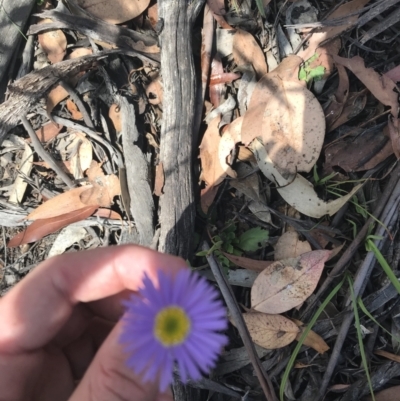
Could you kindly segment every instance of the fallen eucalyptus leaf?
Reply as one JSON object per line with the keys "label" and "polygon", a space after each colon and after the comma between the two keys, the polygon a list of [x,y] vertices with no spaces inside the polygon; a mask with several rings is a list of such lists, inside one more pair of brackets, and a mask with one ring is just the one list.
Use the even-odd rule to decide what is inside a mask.
{"label": "fallen eucalyptus leaf", "polygon": [[276,314],[285,312],[299,305],[303,302],[312,294],[316,287],[321,275],[326,261],[329,257],[331,251],[325,250],[319,250],[306,253],[298,257],[275,262],[269,266],[262,272],[258,276],[253,285],[251,292],[251,302],[252,308],[258,311],[266,313]]}
{"label": "fallen eucalyptus leaf", "polygon": [[273,315],[256,312],[244,313],[243,316],[245,322],[248,328],[251,338],[254,343],[267,349],[274,349],[281,348],[293,342],[299,332],[299,329],[295,323],[281,315]]}

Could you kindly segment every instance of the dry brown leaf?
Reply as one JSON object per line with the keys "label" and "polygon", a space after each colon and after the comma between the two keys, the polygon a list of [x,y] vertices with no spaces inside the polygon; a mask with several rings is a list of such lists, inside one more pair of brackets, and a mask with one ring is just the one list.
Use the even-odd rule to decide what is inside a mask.
{"label": "dry brown leaf", "polygon": [[396,82],[400,81],[400,64],[392,69],[386,72],[384,75],[389,78],[393,81]]}
{"label": "dry brown leaf", "polygon": [[136,0],[132,1],[116,0],[112,1],[96,0],[77,0],[77,4],[82,8],[96,17],[112,24],[119,24],[130,20],[142,14],[147,8],[149,6],[150,0]]}
{"label": "dry brown leaf", "polygon": [[236,178],[237,174],[231,167],[231,161],[229,160],[231,153],[235,148],[237,143],[241,141],[241,129],[242,125],[243,117],[237,117],[233,122],[228,125],[224,127],[223,135],[220,139],[218,146],[218,156],[220,165],[227,175],[233,178]]}
{"label": "dry brown leaf", "polygon": [[225,7],[224,0],[207,0],[207,3],[210,9],[213,14],[214,19],[217,21],[222,28],[232,30],[233,28],[228,24],[223,16],[226,12]]}
{"label": "dry brown leaf", "polygon": [[337,392],[337,393],[341,393],[347,390],[351,385],[352,384],[334,384],[328,388],[328,391]]}
{"label": "dry brown leaf", "polygon": [[[66,53],[67,41],[65,34],[59,29],[45,32],[38,35],[38,40],[44,52],[46,53],[49,60],[53,64],[62,61]],[[38,23],[45,23],[52,22],[52,19],[43,19]]]}
{"label": "dry brown leaf", "polygon": [[201,206],[203,213],[207,214],[209,208],[212,204],[218,191],[218,185],[216,186],[209,186],[205,188],[201,189],[201,196],[200,200]]}
{"label": "dry brown leaf", "polygon": [[153,192],[155,195],[160,197],[163,193],[163,190],[165,178],[164,174],[163,163],[159,162],[156,167],[155,177],[154,188],[154,192]]}
{"label": "dry brown leaf", "polygon": [[290,81],[299,82],[305,85],[305,81],[299,81],[298,77],[299,73],[299,68],[303,61],[303,59],[296,55],[289,55],[288,57],[284,58],[280,64],[273,70],[269,73],[269,77],[279,78],[284,81]]}
{"label": "dry brown leaf", "polygon": [[62,125],[58,125],[52,122],[49,122],[44,125],[39,129],[35,132],[41,142],[46,142],[56,137],[63,128],[63,126]]}
{"label": "dry brown leaf", "polygon": [[258,345],[267,349],[274,349],[281,348],[293,342],[298,334],[299,330],[295,323],[281,315],[271,315],[263,313],[253,312],[251,313],[244,313],[243,316],[245,322],[248,328],[252,341]]}
{"label": "dry brown leaf", "polygon": [[[69,96],[67,91],[60,85],[56,85],[48,94],[47,97],[46,109],[48,116],[56,105]],[[80,48],[73,51],[66,59],[72,59],[80,57],[85,55],[92,54],[92,50],[85,48]],[[70,86],[74,87],[78,81],[80,76],[86,72],[82,71],[67,80]]]}
{"label": "dry brown leaf", "polygon": [[324,73],[322,77],[323,79],[327,79],[334,71],[334,66],[333,55],[337,55],[341,47],[341,41],[338,37],[337,39],[331,41],[325,45],[321,46],[316,51],[317,56],[308,66],[309,70],[314,69],[320,66],[324,67]]}
{"label": "dry brown leaf", "polygon": [[[397,385],[378,392],[374,392],[374,397],[375,401],[400,401],[400,385]],[[372,401],[372,397],[371,396],[367,396],[362,399],[362,401]]]}
{"label": "dry brown leaf", "polygon": [[[355,137],[346,137],[330,145],[325,148],[325,155],[324,174],[328,174],[334,171],[334,167],[338,166],[347,172],[353,172],[369,170],[373,168],[393,154],[393,138],[391,143],[389,139],[389,135],[385,135],[383,131],[379,132],[368,131],[362,135],[355,135]],[[391,130],[386,127],[386,132]]]}
{"label": "dry brown leaf", "polygon": [[77,120],[83,120],[83,116],[81,112],[79,110],[76,104],[70,99],[68,99],[66,103],[66,106],[70,113],[71,113],[72,119]]}
{"label": "dry brown leaf", "polygon": [[163,88],[160,75],[157,78],[152,81],[151,82],[146,88],[146,94],[148,98],[150,104],[155,105],[162,104],[163,100]]}
{"label": "dry brown leaf", "polygon": [[367,100],[366,89],[365,89],[360,92],[354,93],[349,93],[348,97],[344,105],[341,113],[339,116],[329,128],[329,132],[331,132],[340,126],[346,123],[350,120],[355,117],[363,111],[366,105]]}
{"label": "dry brown leaf", "polygon": [[7,245],[9,247],[13,247],[37,241],[47,235],[55,232],[75,222],[83,220],[90,216],[97,208],[97,206],[86,206],[86,207],[67,213],[50,218],[36,220],[23,231],[12,238]]}
{"label": "dry brown leaf", "polygon": [[208,186],[215,186],[222,182],[226,175],[226,173],[220,164],[218,151],[221,138],[219,132],[219,124],[221,120],[220,115],[211,121],[203,137],[200,147],[200,156],[202,169],[201,178],[206,184]]}
{"label": "dry brown leaf", "polygon": [[357,11],[362,9],[370,0],[354,0],[340,6],[331,14],[329,16],[326,20],[330,20],[337,19],[343,17],[348,17],[345,24],[337,26],[333,26],[325,27],[315,30],[310,39],[308,45],[307,49],[299,52],[298,55],[305,60],[306,60],[313,56],[320,44],[328,39],[333,38],[337,36],[357,22],[358,17],[357,15],[349,16],[351,14]]}
{"label": "dry brown leaf", "polygon": [[156,26],[158,22],[158,5],[156,1],[154,4],[150,5],[150,6],[147,10],[147,14],[151,25],[153,28],[153,30]]}
{"label": "dry brown leaf", "polygon": [[[303,342],[303,345],[313,348],[316,351],[321,354],[325,353],[326,351],[330,349],[330,348],[323,339],[323,338],[313,331],[311,329]],[[296,340],[299,341],[302,335],[305,328],[304,324],[301,321],[294,319],[291,320],[299,327],[300,331],[296,337]]]}
{"label": "dry brown leaf", "polygon": [[86,186],[71,189],[65,192],[50,199],[44,203],[40,205],[26,217],[27,220],[31,220],[46,219],[54,217],[77,210],[84,208],[89,205],[83,203],[80,199],[81,194],[89,188]]}
{"label": "dry brown leaf", "polygon": [[349,93],[349,80],[348,75],[346,69],[342,65],[338,64],[337,69],[339,77],[339,84],[334,96],[327,108],[325,110],[326,121],[327,127],[327,132],[331,132],[333,123],[339,118],[342,113],[343,109],[348,97]]}
{"label": "dry brown leaf", "polygon": [[374,351],[374,354],[379,355],[393,361],[400,363],[400,356],[386,351],[384,350],[380,350],[378,349]]}
{"label": "dry brown leaf", "polygon": [[101,165],[92,160],[91,166],[88,170],[87,175],[92,185],[74,188],[52,198],[38,207],[25,218],[31,220],[44,219],[58,216],[62,214],[69,213],[88,206],[104,207],[108,208],[112,203],[113,197],[120,194],[120,185],[118,177],[114,175],[109,175],[105,176],[101,168]]}
{"label": "dry brown leaf", "polygon": [[50,115],[52,111],[57,105],[59,103],[63,100],[67,98],[69,95],[67,91],[60,85],[58,85],[51,89],[47,96],[46,109],[48,115]]}
{"label": "dry brown leaf", "polygon": [[301,241],[296,231],[288,231],[283,234],[279,239],[275,247],[274,257],[275,261],[284,259],[295,258],[305,253],[313,251],[308,241]]}
{"label": "dry brown leaf", "polygon": [[224,0],[207,0],[207,3],[210,9],[215,13],[219,15],[223,15],[226,13]]}
{"label": "dry brown leaf", "polygon": [[341,64],[353,72],[357,77],[380,102],[385,105],[390,107],[392,115],[396,118],[398,113],[399,104],[398,99],[398,94],[393,90],[396,88],[396,84],[391,79],[384,75],[381,75],[371,68],[365,68],[364,61],[360,56],[356,56],[350,59],[343,58],[338,56],[334,56],[335,63]]}
{"label": "dry brown leaf", "polygon": [[267,152],[275,167],[284,177],[299,171],[309,172],[317,161],[322,147],[325,135],[325,116],[320,104],[311,92],[299,82],[282,80],[279,73],[273,71],[262,78],[257,84],[253,92],[248,110],[244,116],[241,133],[242,142],[247,145],[252,142],[255,137],[261,136]]}
{"label": "dry brown leaf", "polygon": [[233,263],[238,266],[244,268],[257,272],[262,272],[262,271],[273,263],[275,262],[271,261],[265,261],[255,260],[248,258],[234,255],[223,252],[222,252],[225,257]]}
{"label": "dry brown leaf", "polygon": [[282,313],[291,309],[299,305],[307,299],[315,289],[322,273],[325,262],[329,257],[331,251],[323,250],[319,250],[306,253],[298,257],[275,262],[265,269],[256,279],[251,290],[251,304],[253,309],[261,312],[275,314]]}
{"label": "dry brown leaf", "polygon": [[391,118],[389,118],[388,121],[388,129],[391,141],[392,148],[398,160],[400,157],[400,131],[399,122],[398,118],[393,118],[393,122]]}
{"label": "dry brown leaf", "polygon": [[264,75],[268,73],[268,67],[266,63],[265,57],[263,52],[259,45],[254,38],[249,32],[239,29],[237,29],[234,35],[233,40],[233,56],[234,60],[238,67],[245,67],[252,66],[255,72],[258,79],[259,79]]}
{"label": "dry brown leaf", "polygon": [[112,104],[110,107],[109,112],[109,117],[113,123],[114,127],[117,132],[121,132],[122,128],[121,115],[120,111],[120,107],[116,104]]}
{"label": "dry brown leaf", "polygon": [[121,186],[118,177],[113,174],[109,175],[105,175],[99,163],[92,161],[91,166],[87,171],[87,175],[92,186],[80,194],[80,200],[87,205],[98,205],[101,207],[109,207],[113,202],[113,198],[121,194]]}
{"label": "dry brown leaf", "polygon": [[271,159],[283,175],[299,172],[309,172],[318,160],[325,136],[325,117],[320,104],[313,94],[301,85],[294,82],[287,82],[277,79],[275,81],[277,92],[268,102],[262,116],[262,136],[264,145]]}

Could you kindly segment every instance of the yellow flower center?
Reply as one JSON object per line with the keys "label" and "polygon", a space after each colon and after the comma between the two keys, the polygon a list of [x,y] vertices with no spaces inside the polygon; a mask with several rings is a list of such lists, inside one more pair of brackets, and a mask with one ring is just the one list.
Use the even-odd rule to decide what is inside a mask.
{"label": "yellow flower center", "polygon": [[170,306],[163,309],[156,315],[154,327],[154,336],[160,341],[163,346],[170,347],[183,343],[189,333],[191,326],[190,319],[182,308],[175,306]]}

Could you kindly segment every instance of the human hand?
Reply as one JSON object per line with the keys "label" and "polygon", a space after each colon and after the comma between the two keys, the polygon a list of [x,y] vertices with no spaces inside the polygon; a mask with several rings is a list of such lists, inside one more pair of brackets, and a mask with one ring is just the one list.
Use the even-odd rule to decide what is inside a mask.
{"label": "human hand", "polygon": [[158,269],[166,266],[169,270],[178,270],[186,266],[182,259],[137,246],[129,245],[61,255],[44,261],[0,300],[0,401],[7,401],[119,401],[124,400],[147,401],[169,401],[173,399],[170,392],[159,394],[157,385],[145,384],[125,364],[126,356],[119,341],[122,325],[118,320],[123,314],[121,300],[140,287],[145,271],[151,279],[156,279]]}

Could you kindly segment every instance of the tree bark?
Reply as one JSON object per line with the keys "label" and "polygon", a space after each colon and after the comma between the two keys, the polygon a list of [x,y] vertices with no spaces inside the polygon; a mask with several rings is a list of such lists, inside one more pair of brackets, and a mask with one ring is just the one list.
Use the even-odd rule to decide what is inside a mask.
{"label": "tree bark", "polygon": [[164,192],[160,199],[160,208],[159,221],[161,229],[159,247],[160,251],[181,256],[187,259],[190,249],[191,237],[193,230],[195,210],[194,205],[192,161],[193,157],[193,130],[195,95],[195,72],[192,54],[191,37],[191,25],[188,13],[188,0],[159,0],[159,19],[161,31],[160,35],[161,57],[161,71],[164,89],[163,112],[160,147],[160,160],[163,164],[165,180],[164,185]]}

